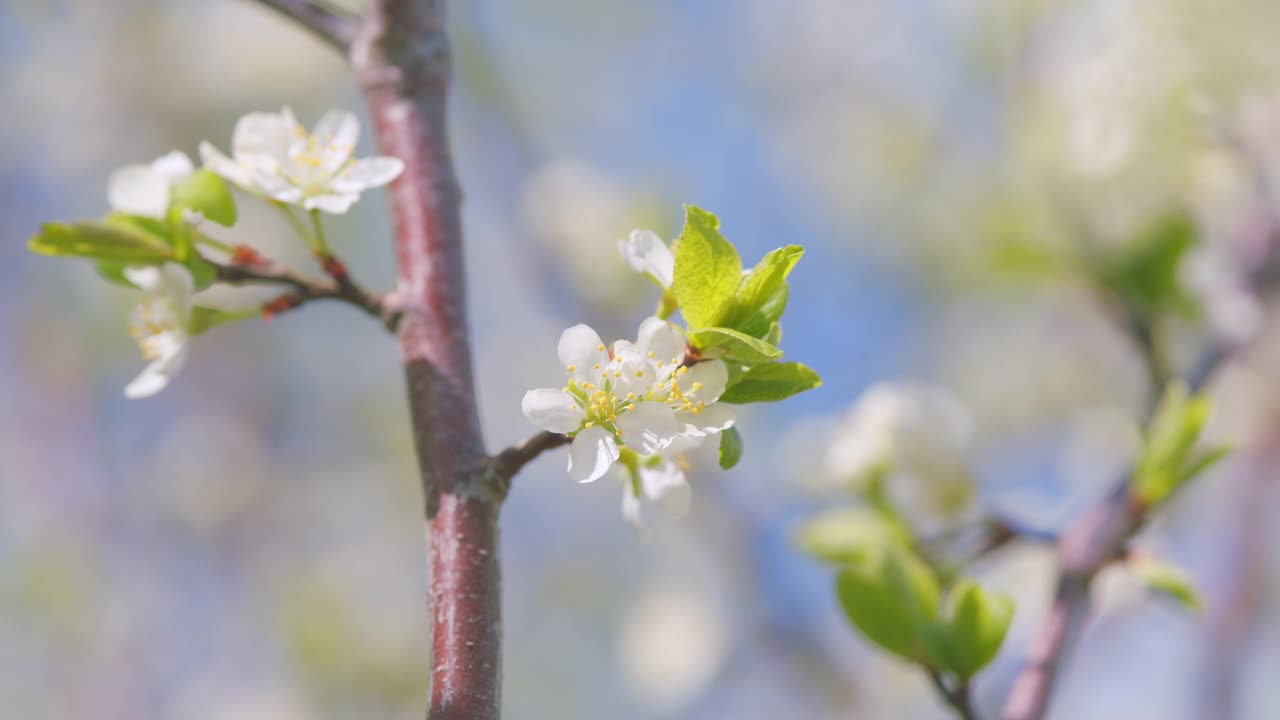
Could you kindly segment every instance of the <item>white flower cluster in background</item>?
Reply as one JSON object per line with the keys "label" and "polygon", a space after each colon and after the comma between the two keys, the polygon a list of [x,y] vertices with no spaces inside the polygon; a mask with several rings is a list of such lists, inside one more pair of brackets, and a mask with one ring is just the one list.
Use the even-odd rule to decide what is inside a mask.
{"label": "white flower cluster in background", "polygon": [[964,507],[972,495],[973,485],[968,466],[967,454],[972,440],[973,425],[970,413],[952,394],[942,388],[908,383],[879,383],[864,391],[835,431],[828,450],[826,462],[829,473],[840,481],[864,488],[872,481],[883,482],[890,501],[910,518],[917,519],[950,515]]}

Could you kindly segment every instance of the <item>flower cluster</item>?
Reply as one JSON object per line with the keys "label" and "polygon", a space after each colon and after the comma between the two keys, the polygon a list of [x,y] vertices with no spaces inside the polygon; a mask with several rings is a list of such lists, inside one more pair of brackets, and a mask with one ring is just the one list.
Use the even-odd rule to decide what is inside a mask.
{"label": "flower cluster", "polygon": [[[670,459],[734,425],[734,410],[717,403],[727,384],[728,368],[720,359],[686,363],[686,342],[673,325],[654,316],[641,323],[636,342],[620,340],[607,348],[595,331],[583,324],[564,330],[558,345],[558,356],[568,381],[563,387],[530,390],[524,397],[521,408],[528,419],[543,430],[572,436],[567,473],[578,482],[595,482],[629,451],[625,465],[641,479],[626,486],[631,497],[626,507],[634,507],[636,483],[647,496],[656,499],[673,486],[684,485],[683,475]],[[638,518],[638,509],[626,511],[629,518]]]}
{"label": "flower cluster", "polygon": [[[199,144],[204,170],[199,172],[185,152],[173,151],[148,164],[127,165],[113,172],[108,182],[108,200],[115,217],[133,233],[140,229],[132,219],[158,221],[145,227],[149,233],[174,221],[198,227],[208,211],[224,225],[234,221],[234,211],[222,214],[201,205],[190,190],[181,200],[176,195],[202,172],[217,183],[228,207],[235,208],[218,176],[259,197],[282,206],[297,206],[312,212],[345,213],[359,198],[363,191],[389,183],[403,172],[404,163],[393,157],[353,158],[360,125],[352,113],[335,110],[325,114],[310,133],[305,129],[287,106],[278,113],[251,113],[239,119],[233,132],[231,158],[207,142]],[[119,269],[119,277],[143,292],[143,298],[133,313],[130,331],[138,342],[149,365],[124,391],[132,399],[160,392],[184,363],[192,327],[193,294],[197,289],[189,263],[199,263],[200,257],[189,250],[179,253],[175,249],[183,230],[169,228],[166,236],[152,238],[173,247],[175,252],[160,255],[150,264],[128,264]],[[112,261],[115,248],[104,247],[87,256]]]}

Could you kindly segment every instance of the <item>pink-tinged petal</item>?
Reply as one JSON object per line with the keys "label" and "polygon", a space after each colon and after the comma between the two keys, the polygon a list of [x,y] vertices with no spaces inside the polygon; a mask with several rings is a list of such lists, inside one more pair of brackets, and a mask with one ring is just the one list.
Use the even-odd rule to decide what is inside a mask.
{"label": "pink-tinged petal", "polygon": [[360,159],[338,172],[331,182],[331,187],[337,192],[359,192],[384,185],[396,179],[404,171],[404,164],[401,160],[391,157],[373,157]]}
{"label": "pink-tinged petal", "polygon": [[666,447],[682,430],[681,424],[677,421],[675,412],[664,403],[649,401],[637,402],[633,408],[618,416],[616,423],[622,434],[623,443],[635,452],[646,455],[657,453]]}
{"label": "pink-tinged petal", "polygon": [[565,329],[560,338],[557,350],[562,367],[571,377],[580,383],[587,382],[598,384],[601,378],[600,374],[609,362],[609,357],[601,340],[597,333],[584,323]]}
{"label": "pink-tinged petal", "polygon": [[522,401],[522,410],[527,419],[536,426],[547,431],[557,433],[569,433],[578,429],[584,420],[583,411],[573,396],[559,389],[548,388],[531,390],[526,393]]}
{"label": "pink-tinged petal", "polygon": [[593,482],[603,476],[619,457],[619,449],[612,435],[599,425],[580,431],[570,445],[568,472],[571,479],[581,483]]}

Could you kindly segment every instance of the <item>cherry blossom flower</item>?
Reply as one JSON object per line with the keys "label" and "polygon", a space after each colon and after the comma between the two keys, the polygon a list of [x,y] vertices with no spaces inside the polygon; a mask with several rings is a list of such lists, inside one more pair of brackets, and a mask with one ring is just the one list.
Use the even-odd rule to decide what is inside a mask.
{"label": "cherry blossom flower", "polygon": [[110,176],[108,184],[108,200],[113,210],[127,214],[144,216],[156,219],[164,219],[169,209],[171,187],[189,177],[195,171],[192,162],[187,155],[179,151],[173,151],[148,164],[132,164],[119,168]]}
{"label": "cherry blossom flower", "polygon": [[130,332],[141,349],[144,358],[148,363],[139,375],[125,387],[125,395],[130,398],[139,398],[152,395],[162,390],[185,363],[189,338],[187,327],[191,310],[191,297],[193,290],[193,279],[189,270],[178,263],[167,263],[161,266],[128,267],[124,271],[125,277],[144,291],[143,298],[131,314]]}
{"label": "cherry blossom flower", "polygon": [[688,514],[692,493],[679,459],[657,456],[639,459],[633,474],[629,471],[624,478],[621,509],[624,518],[640,536],[644,536],[648,531],[641,512],[642,500],[647,500],[675,517],[684,517]]}
{"label": "cherry blossom flower", "polygon": [[200,145],[200,155],[206,167],[247,191],[284,203],[336,214],[345,213],[359,198],[362,191],[388,184],[403,172],[404,164],[397,158],[381,156],[356,159],[352,157],[359,132],[359,123],[352,113],[336,110],[326,113],[310,133],[298,122],[290,109],[286,107],[278,113],[251,113],[239,119],[233,133],[231,158],[206,141]]}
{"label": "cherry blossom flower", "polygon": [[673,253],[664,241],[655,233],[648,230],[636,229],[631,232],[628,239],[619,242],[619,248],[624,258],[633,269],[648,276],[665,289],[670,288],[673,282],[674,266],[675,262]]}

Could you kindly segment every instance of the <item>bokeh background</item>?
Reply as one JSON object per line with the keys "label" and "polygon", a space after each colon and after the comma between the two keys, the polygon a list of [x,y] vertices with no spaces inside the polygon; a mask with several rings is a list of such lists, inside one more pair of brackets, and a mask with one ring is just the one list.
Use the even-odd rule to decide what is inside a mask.
{"label": "bokeh background", "polygon": [[[1104,491],[1131,459],[1147,388],[1140,359],[1103,305],[1071,280],[1025,271],[1036,251],[1122,252],[1127,239],[1171,208],[1193,208],[1209,242],[1226,258],[1272,220],[1280,161],[1280,6],[1268,0],[737,0],[455,2],[450,17],[458,65],[451,124],[463,186],[476,366],[487,439],[497,448],[533,432],[518,412],[521,393],[557,377],[555,341],[563,327],[588,321],[606,337],[629,337],[655,300],[651,287],[624,266],[615,245],[634,226],[677,235],[684,201],[714,210],[749,262],[778,244],[803,243],[809,252],[794,273],[785,351],[822,373],[826,385],[784,404],[744,411],[745,461],[729,473],[695,457],[693,516],[677,521],[651,513],[651,539],[641,543],[620,519],[618,484],[572,485],[560,450],[520,475],[503,515],[506,631],[505,710],[509,718],[946,718],[920,672],[870,650],[838,614],[828,570],[796,551],[791,535],[805,517],[848,500],[823,477],[831,429],[869,383],[889,379],[935,382],[956,392],[977,418],[971,457],[983,505],[1050,531]],[[41,221],[102,215],[109,171],[208,139],[225,148],[238,115],[290,105],[309,123],[328,107],[361,108],[357,88],[339,57],[249,0],[98,3],[10,0],[0,5],[0,638],[0,692],[6,717],[205,720],[419,717],[426,693],[425,564],[421,509],[395,347],[378,327],[345,307],[317,305],[268,323],[248,322],[201,336],[179,381],[156,398],[128,402],[120,391],[141,365],[125,329],[131,293],[103,283],[87,265],[31,256],[23,245]],[[1267,330],[1218,377],[1212,435],[1237,445],[1237,455],[1175,501],[1139,542],[1196,575],[1208,606],[1199,617],[1141,595],[1122,577],[1103,576],[1097,613],[1064,675],[1053,718],[1274,718],[1280,709],[1273,482],[1278,453],[1277,345]],[[1029,545],[1005,551],[976,568],[982,579],[1017,596],[1018,614],[1006,648],[976,686],[983,715],[999,708],[1052,587],[1052,551]],[[358,277],[387,288],[393,275],[382,196],[373,194],[329,230]],[[305,266],[308,260],[278,217],[245,199],[240,227],[224,235]],[[1179,357],[1190,357],[1212,322],[1179,326]]]}

